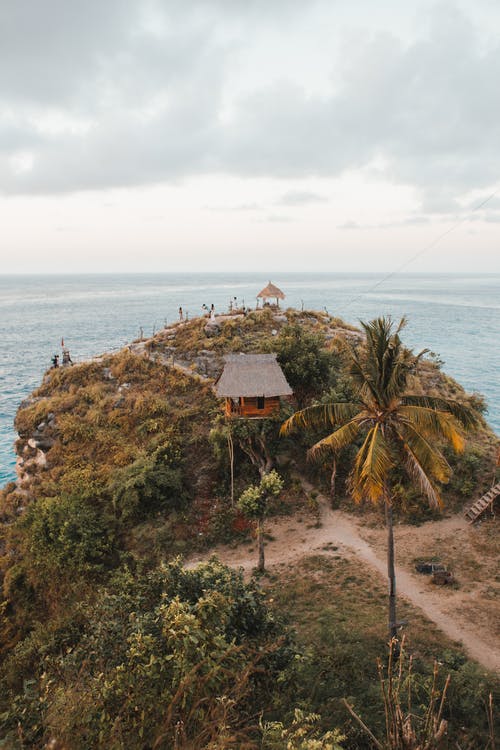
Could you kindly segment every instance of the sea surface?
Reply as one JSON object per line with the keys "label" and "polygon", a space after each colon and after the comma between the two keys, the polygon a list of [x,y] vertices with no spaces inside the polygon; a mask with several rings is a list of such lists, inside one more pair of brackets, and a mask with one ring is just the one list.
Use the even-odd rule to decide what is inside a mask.
{"label": "sea surface", "polygon": [[[191,317],[201,315],[203,304],[214,304],[217,312],[227,311],[230,301],[236,296],[238,304],[254,307],[256,295],[269,279],[261,274],[224,274],[190,273],[186,274],[155,274],[0,276],[0,486],[15,476],[14,431],[13,422],[19,403],[39,385],[53,354],[61,352],[61,338],[70,350],[73,361],[80,361],[103,352],[117,350],[143,333],[146,337],[177,318],[179,305]],[[496,432],[500,434],[500,275],[395,275],[388,278],[377,274],[276,273],[271,278],[286,294],[285,306],[326,311],[351,323],[384,315],[407,316],[409,323],[403,335],[404,342],[418,350],[427,346],[444,361],[444,370],[470,391],[480,392],[486,397],[488,408],[487,418]]]}

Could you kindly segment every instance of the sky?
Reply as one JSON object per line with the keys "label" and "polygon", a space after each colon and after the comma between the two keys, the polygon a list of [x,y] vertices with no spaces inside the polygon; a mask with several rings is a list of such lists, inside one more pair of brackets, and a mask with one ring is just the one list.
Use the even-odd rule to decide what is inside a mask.
{"label": "sky", "polygon": [[0,0],[0,273],[222,271],[315,271],[500,272],[500,4],[495,0],[422,1],[318,0],[69,0]]}

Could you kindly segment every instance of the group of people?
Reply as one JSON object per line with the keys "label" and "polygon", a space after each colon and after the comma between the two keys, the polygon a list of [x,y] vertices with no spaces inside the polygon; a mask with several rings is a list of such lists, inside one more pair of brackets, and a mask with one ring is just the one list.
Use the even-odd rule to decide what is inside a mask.
{"label": "group of people", "polygon": [[[69,349],[63,346],[62,353],[62,360],[61,364],[64,366],[72,365],[73,363],[71,359]],[[51,360],[52,364],[52,368],[58,368],[60,365],[60,359],[58,354],[54,354]]]}
{"label": "group of people", "polygon": [[209,309],[206,304],[202,304],[202,309],[206,315],[207,314],[208,314],[211,320],[215,320],[215,307],[213,303],[212,303]]}
{"label": "group of people", "polygon": [[[202,309],[204,312],[204,314],[208,314],[211,320],[215,320],[215,306],[212,302],[210,308],[205,304],[202,305]],[[178,311],[179,315],[179,321],[188,321],[188,313],[183,310],[182,306],[180,306]]]}

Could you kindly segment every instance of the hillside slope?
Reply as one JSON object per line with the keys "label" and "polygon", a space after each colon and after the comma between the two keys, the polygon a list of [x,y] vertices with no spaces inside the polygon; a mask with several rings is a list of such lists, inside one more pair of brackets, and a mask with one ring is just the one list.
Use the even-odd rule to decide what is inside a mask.
{"label": "hillside slope", "polygon": [[[149,586],[143,576],[162,576],[163,565],[179,554],[207,556],[216,543],[248,541],[253,527],[232,504],[226,430],[222,405],[215,397],[212,387],[227,353],[275,351],[300,403],[349,397],[351,390],[344,343],[363,346],[361,332],[326,314],[305,311],[266,309],[245,315],[220,316],[213,325],[205,317],[167,327],[149,340],[137,341],[117,354],[100,356],[89,362],[47,372],[40,387],[22,404],[17,415],[18,480],[1,491],[0,571],[3,593],[0,650],[4,663],[5,701],[31,712],[21,697],[23,680],[32,679],[42,689],[47,668],[53,671],[61,645],[78,652],[86,671],[85,639],[93,638],[93,612],[106,608],[107,597],[122,599],[127,575],[139,589]],[[262,442],[285,480],[285,489],[272,512],[291,517],[300,508],[312,530],[303,536],[301,555],[315,550],[313,539],[317,508],[317,491],[305,495],[299,477],[306,477],[320,490],[329,491],[331,467],[327,459],[315,465],[306,462],[306,449],[317,436],[313,433],[285,440],[277,436],[282,419],[295,406],[291,402],[276,418],[234,425],[234,497],[259,476],[250,446]],[[489,484],[497,440],[484,422],[460,457],[449,456],[455,476],[444,494],[449,508],[459,510]],[[450,397],[480,409],[481,398],[467,394],[431,360],[422,360],[412,382],[413,392]],[[335,503],[367,524],[361,533],[377,548],[376,527],[382,525],[379,513],[352,507],[345,486],[350,456],[346,455],[338,464]],[[410,484],[401,479],[396,498],[400,521],[434,519]],[[225,559],[239,564],[251,558],[239,547]],[[61,693],[78,693],[72,677]],[[3,706],[10,727],[20,719]],[[219,596],[219,578],[213,574],[214,596]],[[279,709],[287,716],[294,706],[288,703]],[[325,715],[325,724],[338,718],[334,713]],[[256,635],[245,630],[244,639]],[[47,737],[48,723],[40,736]],[[58,713],[51,703],[52,718]]]}

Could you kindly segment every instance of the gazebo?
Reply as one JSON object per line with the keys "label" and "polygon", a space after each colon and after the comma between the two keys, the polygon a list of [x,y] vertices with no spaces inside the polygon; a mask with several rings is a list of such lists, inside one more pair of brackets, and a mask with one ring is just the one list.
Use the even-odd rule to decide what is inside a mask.
{"label": "gazebo", "polygon": [[224,369],[215,384],[215,391],[217,396],[225,399],[225,413],[227,417],[258,419],[268,417],[280,410],[280,397],[291,397],[293,393],[276,359],[277,355],[273,354],[245,354],[227,355],[224,359]]}
{"label": "gazebo", "polygon": [[265,301],[271,299],[276,299],[276,304],[279,308],[279,300],[285,300],[285,294],[276,286],[269,281],[268,285],[257,295],[257,299],[261,298]]}

